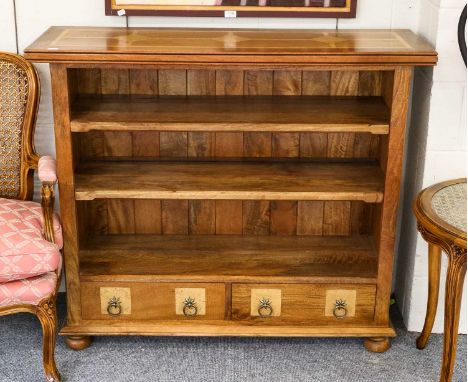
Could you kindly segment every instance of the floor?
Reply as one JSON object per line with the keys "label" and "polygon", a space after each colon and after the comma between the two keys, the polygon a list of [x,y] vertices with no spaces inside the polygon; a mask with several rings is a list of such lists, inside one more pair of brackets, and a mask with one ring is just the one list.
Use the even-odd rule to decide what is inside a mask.
{"label": "floor", "polygon": [[[392,348],[384,354],[369,353],[363,348],[361,339],[268,339],[246,338],[168,338],[146,337],[97,337],[92,346],[82,352],[74,352],[65,347],[63,338],[59,338],[57,349],[57,363],[65,382],[79,381],[128,382],[132,381],[185,382],[303,382],[347,381],[358,382],[396,381],[401,382],[438,381],[442,344],[442,335],[433,335],[428,346],[423,352],[415,348],[416,333],[408,333],[404,329],[397,311],[393,308],[392,317],[398,331],[398,337],[394,339]],[[0,318],[0,381],[17,382],[44,381],[41,366],[41,343],[40,326],[33,316],[21,314],[14,316]],[[453,382],[467,381],[466,363],[467,357],[466,336],[460,336],[455,373]],[[62,320],[65,312],[64,297],[59,298],[59,315]]]}

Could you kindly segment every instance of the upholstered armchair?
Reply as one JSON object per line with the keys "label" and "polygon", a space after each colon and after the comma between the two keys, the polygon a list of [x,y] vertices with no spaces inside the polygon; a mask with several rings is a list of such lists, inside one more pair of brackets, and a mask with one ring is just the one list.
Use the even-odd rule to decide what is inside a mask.
{"label": "upholstered armchair", "polygon": [[[58,217],[53,213],[54,199],[54,186],[57,180],[55,169],[55,161],[50,157],[39,158],[35,152],[33,141],[39,96],[39,81],[34,67],[20,56],[0,52],[0,316],[23,312],[28,312],[36,315],[41,323],[43,334],[43,362],[47,381],[60,381],[54,358],[57,330],[56,295],[60,283],[62,235]],[[33,194],[33,178],[34,170],[38,170],[38,175],[42,185],[42,204],[31,201]]]}

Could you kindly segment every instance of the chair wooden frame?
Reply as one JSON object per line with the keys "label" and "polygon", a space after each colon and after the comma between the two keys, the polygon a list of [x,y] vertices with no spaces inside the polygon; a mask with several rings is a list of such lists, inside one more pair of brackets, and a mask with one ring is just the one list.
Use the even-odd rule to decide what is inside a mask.
{"label": "chair wooden frame", "polygon": [[446,187],[466,182],[466,178],[460,178],[436,184],[420,192],[413,205],[413,211],[417,220],[418,230],[429,245],[428,261],[429,281],[427,311],[423,330],[416,343],[417,348],[421,350],[425,348],[430,337],[436,316],[439,294],[442,250],[448,255],[447,275],[445,285],[444,339],[444,344],[440,382],[448,382],[452,380],[457,347],[458,329],[464,281],[467,268],[467,233],[451,225],[438,216],[431,207],[432,200],[435,194]]}
{"label": "chair wooden frame", "polygon": [[[38,169],[39,156],[35,153],[34,142],[34,133],[40,96],[40,84],[38,75],[33,65],[18,55],[0,52],[0,61],[7,61],[23,69],[27,76],[29,89],[22,129],[22,144],[20,179],[20,190],[17,199],[22,200],[31,200],[34,192],[34,170]],[[43,363],[46,379],[50,382],[59,382],[61,378],[56,366],[54,354],[57,334],[57,317],[56,302],[57,292],[60,285],[61,273],[59,268],[57,272],[57,286],[53,293],[40,301],[37,305],[31,304],[20,304],[0,308],[0,316],[24,312],[34,314],[39,319],[43,332]],[[44,218],[44,238],[51,242],[55,242],[53,223],[53,214],[55,197],[54,192],[55,182],[42,182],[42,207]]]}

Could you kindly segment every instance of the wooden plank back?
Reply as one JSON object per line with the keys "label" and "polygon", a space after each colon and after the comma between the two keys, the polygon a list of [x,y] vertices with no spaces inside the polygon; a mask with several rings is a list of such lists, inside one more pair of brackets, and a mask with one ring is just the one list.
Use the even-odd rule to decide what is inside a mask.
{"label": "wooden plank back", "polygon": [[84,207],[80,209],[81,217],[86,220],[90,233],[111,234],[141,233],[150,234],[186,234],[191,235],[240,234],[254,236],[272,235],[329,236],[367,235],[372,233],[372,221],[375,205],[357,201],[348,202],[336,201],[272,201],[206,200],[176,200],[114,199],[105,201],[99,200],[78,202]]}
{"label": "wooden plank back", "polygon": [[[362,203],[253,201],[179,201],[139,200],[130,201],[116,200],[106,202],[97,200],[88,204],[86,209],[91,226],[97,224],[108,233],[204,234],[287,235],[347,235],[358,232],[369,233],[369,226],[362,223],[369,220],[370,208],[361,207]],[[357,158],[378,159],[380,137],[369,134],[332,133],[208,132],[162,132],[144,131],[122,132],[92,132],[79,134],[79,152],[83,160],[104,157],[145,158],[167,158],[223,160],[227,158]],[[99,96],[109,94],[127,94],[132,97],[187,95],[191,96],[210,95],[328,95],[348,96],[363,95],[381,96],[388,81],[381,72],[335,71],[299,71],[280,70],[272,71],[214,70],[94,69],[74,69],[78,85],[77,94]],[[335,222],[328,219],[327,211],[340,217]]]}

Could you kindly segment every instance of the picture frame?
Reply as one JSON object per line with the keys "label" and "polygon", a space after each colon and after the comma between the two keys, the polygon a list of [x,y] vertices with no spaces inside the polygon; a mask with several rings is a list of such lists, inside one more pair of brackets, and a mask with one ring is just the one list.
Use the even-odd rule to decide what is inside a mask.
{"label": "picture frame", "polygon": [[227,18],[242,17],[287,17],[310,18],[352,18],[356,17],[357,0],[105,0],[106,15],[151,16],[223,17]]}

